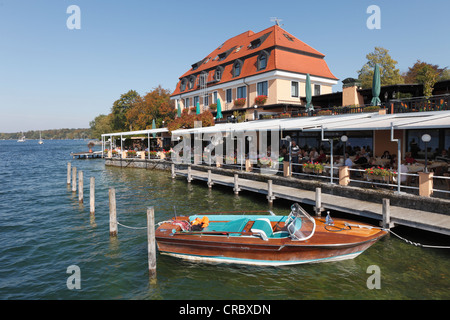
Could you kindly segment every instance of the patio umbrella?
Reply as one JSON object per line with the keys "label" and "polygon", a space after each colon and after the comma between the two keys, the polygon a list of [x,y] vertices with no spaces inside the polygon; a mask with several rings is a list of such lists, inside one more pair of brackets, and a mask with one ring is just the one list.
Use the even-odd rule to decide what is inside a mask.
{"label": "patio umbrella", "polygon": [[180,117],[181,117],[181,108],[179,102],[178,103],[177,112],[177,116]]}
{"label": "patio umbrella", "polygon": [[221,109],[221,104],[220,99],[217,99],[217,110],[216,119],[222,119],[223,117]]}
{"label": "patio umbrella", "polygon": [[306,105],[306,109],[307,111],[314,110],[314,108],[312,104],[311,103],[312,100],[311,85],[310,75],[308,74],[307,73],[306,82],[306,89],[305,87],[306,95],[306,100],[307,104]]}
{"label": "patio umbrella", "polygon": [[[155,119],[153,119],[152,124],[152,129],[156,129],[156,126]],[[156,133],[152,133],[153,138],[156,138]]]}
{"label": "patio umbrella", "polygon": [[381,86],[380,73],[379,65],[377,63],[375,66],[373,79],[372,88],[372,94],[373,98],[371,102],[371,103],[373,106],[377,106],[381,104],[381,101],[379,97],[380,93]]}
{"label": "patio umbrella", "polygon": [[196,107],[196,114],[200,114],[201,113],[200,109],[200,105],[199,102],[197,102]]}

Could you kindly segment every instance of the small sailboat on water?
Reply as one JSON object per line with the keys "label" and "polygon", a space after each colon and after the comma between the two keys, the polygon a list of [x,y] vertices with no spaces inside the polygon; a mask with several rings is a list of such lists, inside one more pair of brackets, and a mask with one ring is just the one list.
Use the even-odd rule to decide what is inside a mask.
{"label": "small sailboat on water", "polygon": [[21,134],[22,135],[20,135],[18,140],[16,141],[19,142],[25,142],[26,140],[24,135],[22,131]]}
{"label": "small sailboat on water", "polygon": [[40,138],[38,142],[38,144],[42,145],[44,143],[41,136],[41,131],[40,133]]}

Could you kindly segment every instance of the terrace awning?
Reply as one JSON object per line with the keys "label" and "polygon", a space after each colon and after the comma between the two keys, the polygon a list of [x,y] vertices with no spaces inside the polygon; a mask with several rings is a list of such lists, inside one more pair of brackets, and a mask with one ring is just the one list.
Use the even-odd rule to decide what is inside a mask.
{"label": "terrace awning", "polygon": [[166,128],[158,128],[156,129],[151,129],[135,131],[124,132],[120,132],[112,133],[102,134],[102,137],[121,136],[134,135],[151,134],[156,133],[154,134],[168,132],[168,129]]}

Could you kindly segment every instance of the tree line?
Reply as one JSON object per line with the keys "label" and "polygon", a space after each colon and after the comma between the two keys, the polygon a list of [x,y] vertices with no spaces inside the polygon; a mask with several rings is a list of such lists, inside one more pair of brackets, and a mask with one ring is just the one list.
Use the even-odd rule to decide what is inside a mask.
{"label": "tree line", "polygon": [[41,134],[42,139],[48,140],[53,139],[88,139],[92,138],[91,129],[87,128],[83,128],[73,129],[66,128],[62,129],[56,129],[44,130],[40,131],[32,130],[24,132],[6,133],[0,133],[0,140],[16,140],[20,138],[22,134],[28,139],[39,139]]}
{"label": "tree line", "polygon": [[96,138],[100,139],[102,134],[118,132],[152,129],[153,123],[155,123],[156,128],[167,127],[171,130],[182,128],[193,128],[195,120],[202,121],[203,126],[209,126],[214,124],[213,116],[211,112],[207,111],[199,115],[194,115],[185,108],[178,118],[176,106],[170,99],[171,90],[162,88],[160,85],[141,97],[135,90],[131,90],[121,95],[119,99],[114,102],[111,108],[111,112],[106,115],[102,114],[96,117],[90,124],[92,135]]}

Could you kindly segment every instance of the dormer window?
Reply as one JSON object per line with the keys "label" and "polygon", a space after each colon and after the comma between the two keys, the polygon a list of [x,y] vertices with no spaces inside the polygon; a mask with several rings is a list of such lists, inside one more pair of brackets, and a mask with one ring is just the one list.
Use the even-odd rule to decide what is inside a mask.
{"label": "dormer window", "polygon": [[266,68],[267,67],[267,63],[268,57],[269,55],[267,51],[263,50],[258,57],[258,61],[257,64],[258,70],[262,70]]}
{"label": "dormer window", "polygon": [[240,76],[243,63],[242,60],[238,59],[238,61],[237,59],[233,65],[233,77],[237,77]]}
{"label": "dormer window", "polygon": [[216,68],[214,75],[214,80],[216,81],[220,81],[222,76],[223,71],[223,67],[221,66],[220,66]]}
{"label": "dormer window", "polygon": [[249,47],[250,49],[254,49],[260,46],[261,44],[261,40],[259,37],[258,39],[254,40],[251,42]]}
{"label": "dormer window", "polygon": [[189,82],[188,87],[189,89],[193,89],[194,87],[195,82],[196,78],[196,76],[192,76],[189,78]]}
{"label": "dormer window", "polygon": [[188,79],[184,78],[181,80],[180,87],[180,91],[184,91],[186,88],[187,80]]}
{"label": "dormer window", "polygon": [[208,77],[208,72],[204,71],[199,75],[199,86],[203,86],[206,85]]}

